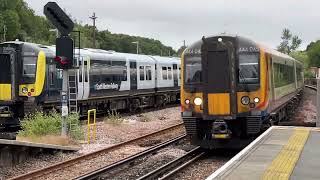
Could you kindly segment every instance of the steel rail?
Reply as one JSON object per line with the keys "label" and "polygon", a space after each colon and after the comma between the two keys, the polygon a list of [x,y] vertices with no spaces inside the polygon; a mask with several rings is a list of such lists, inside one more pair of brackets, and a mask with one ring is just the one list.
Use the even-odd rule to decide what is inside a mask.
{"label": "steel rail", "polygon": [[316,86],[306,85],[304,86],[306,87],[317,91],[317,87]]}
{"label": "steel rail", "polygon": [[119,168],[123,167],[127,165],[130,166],[130,162],[131,163],[135,161],[153,153],[160,150],[161,149],[180,141],[186,137],[186,135],[183,135],[179,136],[159,144],[147,149],[143,151],[123,159],[119,161],[91,172],[89,173],[76,178],[76,180],[91,179],[99,179],[99,178],[104,176],[107,173],[118,168]]}
{"label": "steel rail", "polygon": [[132,144],[144,139],[159,135],[165,132],[176,129],[183,126],[183,122],[175,125],[162,129],[158,131],[150,133],[146,135],[130,140],[111,146],[94,152],[77,157],[72,159],[54,164],[50,166],[46,167],[24,174],[11,178],[13,180],[27,179],[31,179],[44,175],[51,173],[63,168],[71,166],[85,160],[92,159],[101,154],[109,152],[113,150],[118,149],[125,145]]}
{"label": "steel rail", "polygon": [[175,174],[187,166],[193,163],[205,154],[206,153],[202,151],[201,152],[200,147],[196,147],[184,155],[177,158],[158,168],[141,177],[138,178],[138,180],[153,179],[166,179]]}

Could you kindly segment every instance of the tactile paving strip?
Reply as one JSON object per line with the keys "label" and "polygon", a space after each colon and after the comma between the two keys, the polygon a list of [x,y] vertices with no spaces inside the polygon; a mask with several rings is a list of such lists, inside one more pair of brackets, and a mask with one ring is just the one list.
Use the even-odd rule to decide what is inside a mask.
{"label": "tactile paving strip", "polygon": [[310,131],[309,129],[301,128],[297,128],[289,139],[288,142],[279,153],[275,159],[273,160],[271,164],[263,174],[261,179],[266,180],[288,180],[297,162],[305,144],[309,136]]}

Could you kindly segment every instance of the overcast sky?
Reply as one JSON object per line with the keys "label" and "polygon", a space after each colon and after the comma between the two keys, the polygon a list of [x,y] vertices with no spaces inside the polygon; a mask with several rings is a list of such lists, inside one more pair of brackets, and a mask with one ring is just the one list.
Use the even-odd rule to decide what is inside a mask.
{"label": "overcast sky", "polygon": [[[224,32],[241,35],[263,43],[273,48],[279,45],[282,29],[286,27],[290,29],[292,33],[297,35],[304,41],[300,49],[304,49],[310,42],[320,39],[320,1],[312,0],[94,0],[57,0],[56,2],[75,18],[85,24],[87,23],[92,24],[90,17],[94,11],[97,17],[97,29],[102,30],[107,29],[113,33],[121,33],[142,36],[157,39],[161,41],[165,44],[177,49],[183,44],[183,40],[186,40],[186,44],[188,45],[199,39],[204,35],[212,35]],[[30,7],[33,8],[38,15],[43,15],[43,7],[49,0],[26,0]]]}

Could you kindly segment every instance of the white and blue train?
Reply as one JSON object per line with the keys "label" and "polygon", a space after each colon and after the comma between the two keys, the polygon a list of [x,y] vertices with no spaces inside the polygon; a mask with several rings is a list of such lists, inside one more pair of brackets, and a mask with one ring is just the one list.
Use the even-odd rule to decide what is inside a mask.
{"label": "white and blue train", "polygon": [[[87,49],[76,50],[75,55],[79,54],[80,56],[77,61],[78,68],[69,72],[69,77],[73,75],[77,85],[77,101],[78,111],[84,116],[88,109],[96,108],[98,112],[105,112],[109,110],[125,110],[134,111],[139,108],[154,106],[162,106],[166,104],[175,102],[180,99],[180,59],[173,57],[166,57],[121,53],[97,49]],[[62,69],[57,68],[55,60],[55,47],[15,41],[0,44],[0,66],[3,74],[10,74],[10,76],[4,76],[0,78],[0,98],[0,123],[8,122],[8,118],[13,119],[21,118],[35,107],[40,107],[44,110],[59,109],[60,103],[60,94],[62,87]]]}

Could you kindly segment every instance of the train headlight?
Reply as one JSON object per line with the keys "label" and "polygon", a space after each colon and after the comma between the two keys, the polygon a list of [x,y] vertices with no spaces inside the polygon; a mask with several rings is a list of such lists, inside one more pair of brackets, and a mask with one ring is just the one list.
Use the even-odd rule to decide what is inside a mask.
{"label": "train headlight", "polygon": [[185,101],[185,105],[186,103],[187,105],[190,104],[190,100],[188,99],[186,99]]}
{"label": "train headlight", "polygon": [[194,104],[200,106],[202,103],[202,99],[198,97],[194,99]]}
{"label": "train headlight", "polygon": [[241,103],[244,105],[248,105],[250,102],[250,98],[247,96],[243,96],[241,99]]}
{"label": "train headlight", "polygon": [[260,101],[261,100],[257,97],[255,97],[254,100],[255,103],[259,103]]}
{"label": "train headlight", "polygon": [[28,88],[24,87],[22,89],[22,93],[26,94],[28,92]]}

